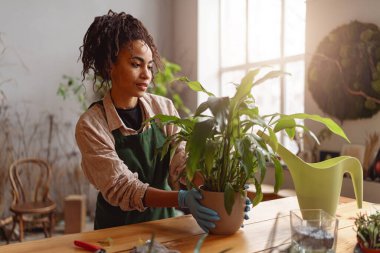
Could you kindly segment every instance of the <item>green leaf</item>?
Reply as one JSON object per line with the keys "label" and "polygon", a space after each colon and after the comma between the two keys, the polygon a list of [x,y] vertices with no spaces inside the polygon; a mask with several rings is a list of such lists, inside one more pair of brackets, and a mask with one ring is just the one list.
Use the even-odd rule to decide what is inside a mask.
{"label": "green leaf", "polygon": [[206,102],[201,103],[197,108],[194,114],[194,117],[196,117],[200,115],[209,108],[209,104],[208,101],[204,101]]}
{"label": "green leaf", "polygon": [[[320,144],[320,143],[317,136],[311,131],[306,127],[302,125],[297,125],[297,127],[304,129],[304,132],[310,134],[310,135],[319,146]],[[327,128],[326,130],[328,131]]]}
{"label": "green leaf", "polygon": [[168,124],[173,124],[178,126],[187,131],[191,130],[194,126],[195,122],[195,120],[191,118],[187,118],[183,119],[179,117],[175,116],[171,116],[162,114],[158,114],[146,120],[143,124],[148,124],[153,119],[155,119],[159,121],[159,124],[167,125]]}
{"label": "green leaf", "polygon": [[277,193],[282,185],[283,183],[283,168],[279,160],[274,155],[270,157],[274,165],[275,171],[275,182],[274,189],[275,193]]}
{"label": "green leaf", "polygon": [[263,132],[259,130],[258,133],[258,135],[254,133],[251,134],[251,136],[252,136],[256,143],[259,147],[256,147],[256,148],[260,149],[258,148],[260,147],[263,151],[264,150],[268,152],[268,149],[266,139],[267,141],[269,137],[265,135],[264,137],[260,137]]}
{"label": "green leaf", "polygon": [[295,137],[296,132],[295,128],[288,128],[290,129],[285,129],[285,131],[291,140],[292,139]]}
{"label": "green leaf", "polygon": [[341,127],[331,119],[329,118],[322,117],[318,115],[314,115],[303,113],[296,113],[298,114],[287,115],[292,118],[303,119],[309,119],[318,122],[322,123],[324,125],[331,131],[335,134],[342,137],[343,138],[349,142],[350,142],[348,138]]}
{"label": "green leaf", "polygon": [[155,238],[155,233],[152,233],[151,238],[149,243],[148,252],[149,253],[154,253],[152,252]]}
{"label": "green leaf", "polygon": [[214,119],[209,119],[201,122],[197,122],[194,126],[194,128],[189,140],[186,145],[186,149],[189,153],[189,156],[187,160],[187,164],[188,178],[192,179],[198,166],[199,162],[203,156],[205,148],[206,139],[209,137],[214,125]]}
{"label": "green leaf", "polygon": [[150,119],[157,119],[161,122],[160,123],[164,124],[173,123],[179,122],[181,119],[181,118],[174,116],[166,115],[162,114],[158,114],[153,117],[149,119],[148,118],[148,122],[152,120]]}
{"label": "green leaf", "polygon": [[287,117],[283,117],[278,120],[274,128],[274,132],[278,132],[286,128],[294,128],[296,125],[296,121],[292,118]]}
{"label": "green leaf", "polygon": [[194,253],[200,253],[200,249],[204,241],[208,235],[208,233],[204,234],[203,234],[197,242],[196,246],[194,250]]}
{"label": "green leaf", "polygon": [[265,75],[265,76],[260,79],[256,80],[253,85],[255,86],[260,84],[267,80],[274,78],[276,78],[282,76],[288,73],[286,73],[282,71],[270,71],[270,72]]}
{"label": "green leaf", "polygon": [[262,188],[261,190],[261,185],[255,177],[253,175],[253,179],[255,186],[256,192],[255,196],[253,200],[251,200],[252,204],[252,207],[256,206],[258,204],[262,201],[263,197]]}
{"label": "green leaf", "polygon": [[262,183],[264,179],[266,172],[266,162],[265,158],[263,154],[260,150],[257,149],[256,152],[255,152],[258,163],[258,167],[260,171],[260,181],[258,182]]}
{"label": "green leaf", "polygon": [[214,116],[219,127],[220,127],[221,131],[226,127],[228,119],[228,109],[230,101],[229,97],[209,97],[207,101],[208,105],[208,106],[210,110]]}
{"label": "green leaf", "polygon": [[255,164],[254,160],[254,154],[250,148],[252,144],[250,139],[248,136],[244,136],[242,140],[238,140],[236,146],[237,144],[237,149],[241,157],[241,161],[240,162],[244,169],[245,169],[245,173],[248,175],[252,173],[250,173],[253,169]]}
{"label": "green leaf", "polygon": [[241,81],[240,85],[238,85],[236,92],[234,96],[231,101],[232,104],[235,105],[239,104],[243,98],[244,98],[250,93],[253,86],[253,81],[256,75],[259,73],[260,69],[257,69],[250,71],[245,75]]}
{"label": "green leaf", "polygon": [[269,144],[272,148],[274,152],[277,152],[278,146],[278,142],[277,137],[273,130],[270,128],[268,128],[269,132]]}
{"label": "green leaf", "polygon": [[204,161],[207,174],[209,175],[211,172],[211,168],[212,170],[215,159],[216,156],[215,156],[218,149],[218,144],[214,142],[210,141],[208,141],[207,143],[206,141],[206,146],[204,152],[204,157],[205,161]]}
{"label": "green leaf", "polygon": [[169,149],[171,142],[170,144],[170,140],[166,140],[163,146],[162,145],[160,152],[161,150],[161,155],[160,160],[163,160]]}
{"label": "green leaf", "polygon": [[202,86],[200,82],[196,81],[191,81],[186,77],[181,77],[177,79],[179,80],[186,83],[190,89],[191,89],[197,92],[203,92],[207,94],[209,96],[215,96],[214,94],[208,91]]}
{"label": "green leaf", "polygon": [[218,116],[218,114],[226,114],[228,110],[228,108],[230,101],[229,97],[209,97],[207,101],[208,105],[208,106],[210,109],[210,110],[214,116]]}
{"label": "green leaf", "polygon": [[232,211],[232,207],[233,207],[235,200],[234,195],[235,197],[235,192],[231,184],[231,183],[228,182],[226,185],[226,187],[224,193],[224,202],[226,211],[228,215],[230,215]]}
{"label": "green leaf", "polygon": [[255,107],[253,108],[240,109],[239,111],[239,115],[243,116],[244,115],[245,115],[252,119],[253,118],[257,117],[259,113],[259,111],[258,107]]}
{"label": "green leaf", "polygon": [[[177,149],[180,144],[180,142],[176,142],[175,144],[172,144],[172,148],[170,150],[170,161],[171,161],[175,154]],[[170,142],[170,139],[168,139],[168,142]],[[161,159],[162,161],[162,158]]]}

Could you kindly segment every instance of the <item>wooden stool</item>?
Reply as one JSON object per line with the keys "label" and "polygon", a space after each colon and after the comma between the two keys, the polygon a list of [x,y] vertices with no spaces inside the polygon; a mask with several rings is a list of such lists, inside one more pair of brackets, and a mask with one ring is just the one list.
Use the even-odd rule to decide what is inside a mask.
{"label": "wooden stool", "polygon": [[[266,201],[275,199],[293,196],[296,196],[296,194],[294,190],[290,189],[280,189],[277,193],[274,193],[274,185],[262,184],[261,187],[263,195],[263,197],[262,201]],[[247,191],[247,196],[251,199],[253,199],[255,197],[256,193],[256,189],[254,185],[255,184],[249,184],[249,187]]]}
{"label": "wooden stool", "polygon": [[85,196],[83,195],[69,195],[65,198],[64,203],[64,216],[65,226],[64,233],[66,234],[83,232],[85,228],[86,214],[86,209]]}

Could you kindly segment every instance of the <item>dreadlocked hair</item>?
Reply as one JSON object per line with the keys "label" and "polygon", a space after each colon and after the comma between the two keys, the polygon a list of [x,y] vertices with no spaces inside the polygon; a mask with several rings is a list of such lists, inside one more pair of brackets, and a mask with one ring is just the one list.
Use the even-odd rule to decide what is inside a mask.
{"label": "dreadlocked hair", "polygon": [[107,15],[105,15],[96,17],[83,38],[83,44],[80,48],[80,58],[82,59],[83,65],[82,76],[84,81],[86,75],[92,70],[94,74],[93,84],[95,84],[98,78],[101,86],[96,88],[99,89],[110,87],[110,80],[111,82],[110,72],[112,64],[115,63],[120,50],[129,43],[136,40],[142,40],[148,45],[152,52],[154,64],[157,70],[162,68],[162,63],[156,46],[155,45],[152,37],[142,23],[142,22],[130,15],[123,12],[117,13],[110,10]]}

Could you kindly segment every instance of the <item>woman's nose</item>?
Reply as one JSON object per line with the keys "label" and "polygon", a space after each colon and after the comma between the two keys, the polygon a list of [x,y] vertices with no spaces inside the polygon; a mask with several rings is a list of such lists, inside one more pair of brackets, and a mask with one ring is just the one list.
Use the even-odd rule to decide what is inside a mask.
{"label": "woman's nose", "polygon": [[152,75],[151,71],[148,67],[144,67],[141,74],[141,77],[145,79],[150,79]]}

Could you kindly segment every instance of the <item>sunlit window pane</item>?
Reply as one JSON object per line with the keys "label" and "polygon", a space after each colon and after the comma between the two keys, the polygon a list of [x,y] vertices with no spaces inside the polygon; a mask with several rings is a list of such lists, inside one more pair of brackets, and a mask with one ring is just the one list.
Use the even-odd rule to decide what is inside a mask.
{"label": "sunlit window pane", "polygon": [[286,98],[285,103],[285,107],[284,109],[286,114],[290,114],[295,113],[304,112],[304,61],[299,61],[286,64],[286,69],[284,70],[292,75],[286,75],[285,82],[285,96]]}
{"label": "sunlit window pane", "polygon": [[[220,95],[232,97],[235,92],[235,84],[240,83],[246,69],[261,64],[277,65],[272,68],[262,69],[258,78],[272,70],[282,70],[291,73],[291,76],[286,76],[282,79],[278,78],[271,79],[253,88],[252,93],[262,116],[279,112],[288,114],[304,112],[304,61],[300,56],[304,55],[305,45],[305,30],[306,8],[305,0],[220,0],[220,39],[220,51],[221,67],[219,75],[220,81]],[[280,140],[294,153],[298,150],[294,141],[288,139],[279,133]],[[289,56],[296,56],[298,57],[286,58]]]}
{"label": "sunlit window pane", "polygon": [[235,94],[236,90],[236,85],[239,84],[240,84],[241,80],[244,76],[245,72],[243,71],[232,71],[228,72],[222,73],[222,79],[221,77],[222,87],[222,96],[227,96],[231,97]]}
{"label": "sunlit window pane", "polygon": [[[285,77],[285,103],[284,114],[292,114],[297,113],[304,112],[304,60],[301,61],[293,62],[286,64],[285,69],[286,72],[291,73]],[[296,153],[300,150],[295,141],[288,138],[285,134],[283,141],[285,146],[294,153]],[[298,124],[303,124],[303,120],[298,120]]]}
{"label": "sunlit window pane", "polygon": [[[256,103],[259,108],[260,115],[264,115],[276,113],[280,112],[281,99],[280,96],[281,93],[280,82],[278,78],[274,79],[269,79],[262,83],[258,85],[253,87],[252,94],[255,99]],[[266,68],[261,70],[259,74],[255,80],[257,80],[262,77],[267,73],[272,70],[278,70],[278,65],[272,69]]]}
{"label": "sunlit window pane", "polygon": [[221,3],[221,51],[222,51],[221,60],[222,67],[227,67],[231,66],[244,64],[246,61],[246,24],[247,26],[246,17],[246,0],[236,0],[232,1],[226,0],[222,0]]}
{"label": "sunlit window pane", "polygon": [[248,38],[249,62],[255,62],[279,58],[280,54],[281,16],[281,0],[253,0],[248,2]]}
{"label": "sunlit window pane", "polygon": [[285,37],[284,52],[285,56],[297,55],[298,54],[303,54],[305,49],[305,29],[306,9],[306,5],[305,0],[285,0],[285,26],[284,39]]}

